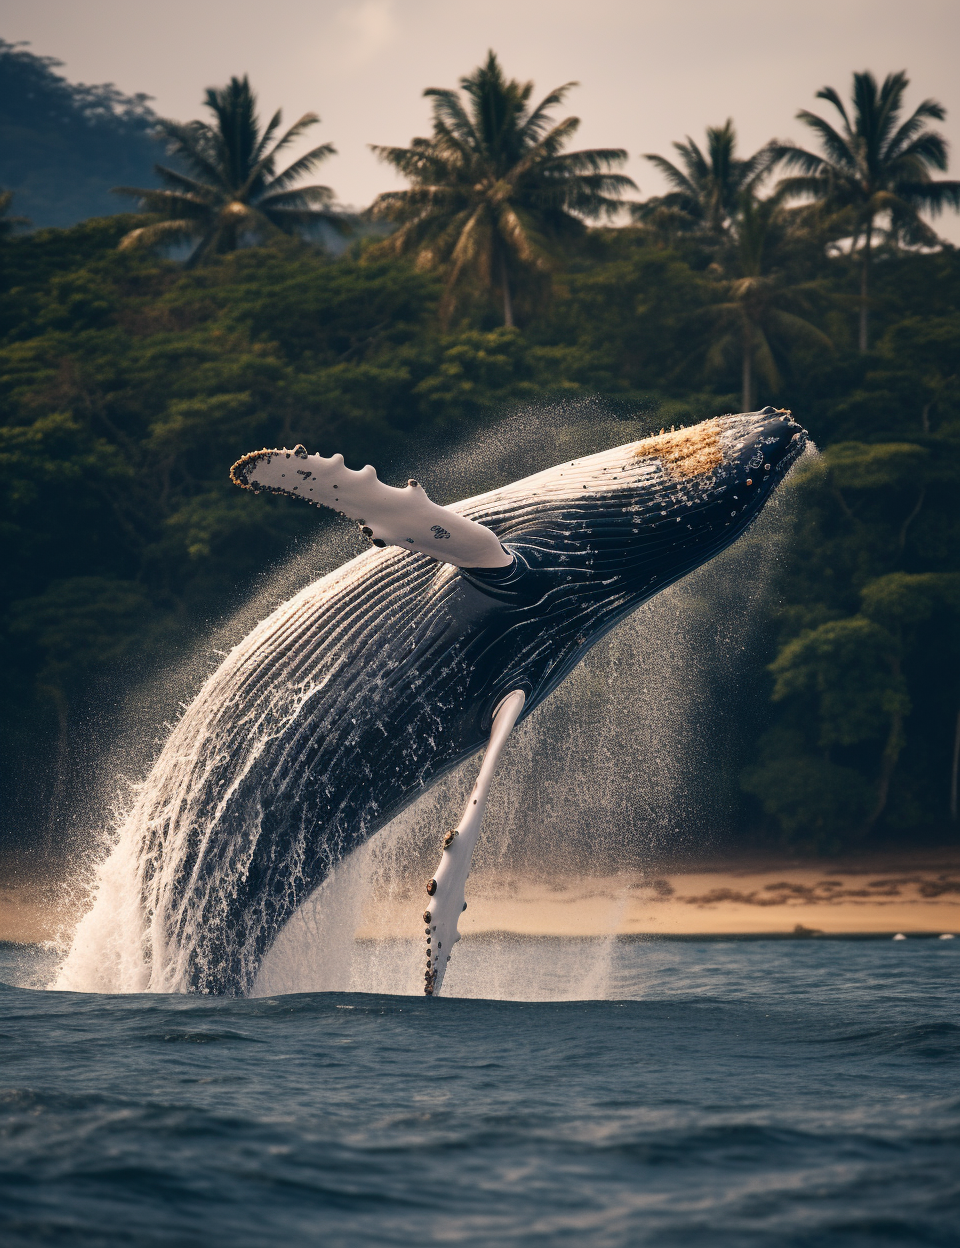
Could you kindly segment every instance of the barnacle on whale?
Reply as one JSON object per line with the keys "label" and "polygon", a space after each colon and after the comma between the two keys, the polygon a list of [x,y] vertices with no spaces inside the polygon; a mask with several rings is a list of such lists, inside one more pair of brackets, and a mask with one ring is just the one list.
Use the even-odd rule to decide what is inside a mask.
{"label": "barnacle on whale", "polygon": [[660,459],[669,476],[674,479],[682,479],[710,473],[723,462],[723,453],[720,436],[722,423],[718,417],[690,427],[660,434],[640,441],[632,449],[638,459],[653,457]]}

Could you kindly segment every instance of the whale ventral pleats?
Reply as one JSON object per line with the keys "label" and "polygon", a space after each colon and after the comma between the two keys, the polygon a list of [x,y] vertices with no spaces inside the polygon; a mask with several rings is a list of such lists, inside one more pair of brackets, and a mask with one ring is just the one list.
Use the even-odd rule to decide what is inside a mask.
{"label": "whale ventral pleats", "polygon": [[723,457],[721,442],[721,423],[719,419],[711,419],[694,426],[649,437],[635,444],[633,451],[638,459],[653,457],[660,459],[667,473],[676,480],[710,473],[722,463]]}

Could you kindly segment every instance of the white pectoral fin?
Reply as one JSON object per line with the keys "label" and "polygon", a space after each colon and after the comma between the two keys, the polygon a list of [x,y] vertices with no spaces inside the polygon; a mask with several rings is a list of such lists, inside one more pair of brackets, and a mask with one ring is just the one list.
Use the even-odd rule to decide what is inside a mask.
{"label": "white pectoral fin", "polygon": [[243,456],[231,469],[231,481],[244,488],[282,493],[333,509],[357,522],[366,536],[377,546],[396,545],[460,567],[506,567],[511,561],[493,531],[432,502],[418,482],[412,480],[402,489],[382,483],[370,464],[358,471],[347,469],[340,454],[325,458],[298,446],[293,449],[264,450]]}
{"label": "white pectoral fin", "polygon": [[424,917],[427,952],[424,990],[427,995],[436,995],[440,989],[453,946],[460,938],[457,928],[460,915],[465,908],[465,886],[482,823],[490,788],[503,747],[525,704],[525,694],[518,690],[509,694],[499,703],[494,716],[489,740],[480,770],[459,825],[445,835],[440,865],[427,886],[429,901]]}

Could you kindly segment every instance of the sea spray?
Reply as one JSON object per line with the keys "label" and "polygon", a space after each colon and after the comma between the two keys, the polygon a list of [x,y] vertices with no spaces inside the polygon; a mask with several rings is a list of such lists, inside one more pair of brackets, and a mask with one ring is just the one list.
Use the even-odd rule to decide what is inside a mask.
{"label": "sea spray", "polygon": [[[745,539],[642,607],[591,652],[569,679],[518,728],[506,748],[474,863],[473,889],[503,897],[523,886],[549,888],[565,876],[623,874],[621,887],[604,898],[605,934],[563,941],[521,939],[510,929],[472,933],[468,920],[445,979],[444,995],[522,1000],[600,999],[612,994],[613,947],[632,879],[665,853],[704,854],[717,830],[703,814],[717,796],[715,749],[723,734],[722,720],[758,653],[762,612],[793,524],[790,490],[779,493]],[[268,953],[255,986],[256,995],[303,991],[419,992],[423,883],[433,865],[442,831],[462,808],[479,764],[472,759],[440,782],[345,861],[297,911]]]}
{"label": "sea spray", "polygon": [[[227,789],[255,769],[259,742],[269,739],[272,729],[296,712],[287,705],[248,705],[235,697],[241,686],[229,683],[257,643],[255,630],[189,706],[123,822],[115,849],[100,869],[96,904],[81,924],[58,980],[57,987],[171,991],[186,984],[184,958],[205,935],[187,912],[178,910],[177,884],[164,876],[163,860],[171,850],[183,857],[189,845],[157,845],[154,834],[158,809],[190,809],[190,784],[178,782],[178,772],[221,769]],[[652,810],[670,808],[662,799],[665,778],[669,789],[680,756],[669,715],[681,724],[695,683],[678,671],[675,656],[687,654],[673,619],[668,638],[658,639],[642,627],[650,611],[639,618],[638,654],[652,665],[640,694],[623,667],[637,673],[638,663],[617,663],[616,684],[629,701],[601,696],[597,705],[610,704],[606,713],[600,711],[590,749],[577,751],[577,734],[591,717],[575,707],[576,683],[540,710],[519,740],[527,743],[527,772],[535,772],[533,787],[525,783],[522,764],[512,783],[504,787],[501,833],[488,839],[502,872],[509,869],[511,851],[518,870],[526,855],[513,848],[527,846],[527,857],[535,861],[576,859],[584,826],[596,844],[588,851],[618,861],[617,851],[630,844],[630,811],[638,808],[636,744],[639,708],[656,739],[659,762],[646,770],[654,791],[647,805]],[[345,937],[351,905],[337,891],[344,887],[356,897],[364,870],[362,857],[353,867],[349,862],[316,894],[312,929],[303,906],[299,946],[310,945],[303,933],[315,932],[314,953],[335,927],[338,941]],[[231,733],[217,737],[218,710],[228,703],[258,724],[253,743],[241,758],[231,748]],[[553,760],[564,758],[563,785],[550,786],[543,764],[553,740]],[[608,819],[617,812],[610,798],[617,794],[626,819],[615,836],[608,836]],[[296,598],[283,609],[284,627],[296,628],[301,604]],[[243,871],[243,847],[228,846],[232,871]],[[606,760],[606,792],[597,804],[598,783],[599,758]],[[537,818],[539,841],[524,835],[532,804]],[[377,839],[377,848],[407,834],[388,828]],[[303,984],[289,964],[285,972],[287,990]],[[673,690],[665,718],[662,681]],[[553,793],[538,805],[529,794]],[[544,732],[552,720],[544,714],[552,709],[556,730]],[[659,601],[669,603],[677,594],[673,591]],[[613,653],[617,635],[605,647]],[[343,954],[338,973],[346,974]]]}

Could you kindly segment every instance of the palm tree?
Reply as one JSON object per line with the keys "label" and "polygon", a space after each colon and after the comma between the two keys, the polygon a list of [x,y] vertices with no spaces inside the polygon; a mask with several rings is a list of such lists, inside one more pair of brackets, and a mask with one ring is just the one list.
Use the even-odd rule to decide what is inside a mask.
{"label": "palm tree", "polygon": [[236,249],[244,237],[263,237],[280,230],[288,234],[301,227],[324,222],[342,229],[344,219],[329,209],[334,196],[329,187],[293,185],[336,150],[330,142],[311,149],[278,174],[275,169],[279,154],[319,121],[317,114],[306,113],[274,143],[283,116],[279,109],[261,132],[255,95],[246,76],[232,79],[225,88],[207,88],[204,102],[214,115],[216,123],[160,121],[159,131],[169,142],[168,150],[190,171],[190,175],[157,164],[156,171],[168,189],[114,188],[117,193],[137,197],[143,211],[157,215],[161,219],[127,233],[119,244],[123,248],[198,239],[187,265]]}
{"label": "palm tree", "polygon": [[500,290],[505,325],[514,325],[513,286],[520,271],[548,274],[551,266],[550,244],[583,231],[583,219],[609,218],[617,212],[623,191],[636,188],[630,178],[610,171],[622,165],[628,154],[619,148],[562,152],[580,125],[574,116],[554,124],[549,113],[576,83],[568,83],[549,93],[535,108],[528,108],[534,84],[506,79],[495,54],[490,50],[486,62],[459,82],[467,101],[455,90],[431,88],[423,93],[433,99],[433,137],[414,139],[409,148],[373,146],[372,150],[411,182],[410,189],[381,194],[370,208],[371,217],[395,223],[399,228],[375,249],[378,254],[414,254],[420,267],[448,266],[442,316],[448,320],[461,284],[470,277],[482,288]]}
{"label": "palm tree", "polygon": [[679,154],[681,168],[658,154],[646,154],[645,158],[659,170],[674,189],[664,196],[654,197],[633,207],[633,216],[642,223],[706,232],[719,239],[729,226],[744,192],[755,190],[770,171],[777,159],[773,146],[769,143],[745,160],[736,156],[736,132],[731,118],[723,126],[706,128],[707,141],[705,153],[688,135],[685,141],[672,144]]}
{"label": "palm tree", "polygon": [[787,286],[779,275],[765,272],[765,255],[782,209],[776,196],[762,201],[745,191],[732,226],[735,238],[734,261],[739,275],[724,282],[725,300],[706,309],[706,313],[721,329],[707,356],[707,366],[719,366],[732,355],[739,357],[741,367],[742,411],[752,411],[755,394],[754,378],[758,374],[775,393],[783,383],[775,358],[775,348],[805,344],[833,351],[830,339],[799,313],[807,310],[809,298],[818,288],[815,282]]}
{"label": "palm tree", "polygon": [[804,108],[796,116],[817,133],[824,154],[811,153],[793,144],[777,145],[777,159],[802,172],[779,183],[783,193],[819,200],[835,211],[845,212],[852,227],[852,246],[860,251],[859,350],[868,350],[868,317],[871,252],[875,233],[885,232],[892,241],[930,245],[939,242],[935,233],[920,217],[922,209],[936,215],[947,205],[960,209],[960,181],[932,180],[930,169],[947,169],[947,144],[941,135],[925,126],[927,119],[944,120],[945,108],[933,99],[924,100],[906,120],[901,121],[904,94],[909,83],[905,71],[888,75],[879,89],[872,72],[853,73],[852,120],[835,88],[825,87],[815,94],[833,104],[843,122],[839,129]]}

